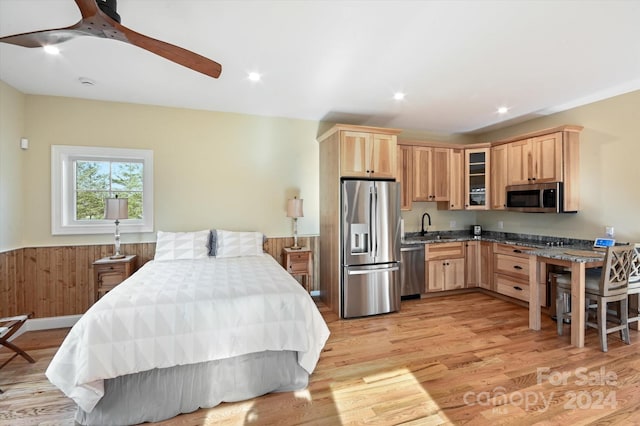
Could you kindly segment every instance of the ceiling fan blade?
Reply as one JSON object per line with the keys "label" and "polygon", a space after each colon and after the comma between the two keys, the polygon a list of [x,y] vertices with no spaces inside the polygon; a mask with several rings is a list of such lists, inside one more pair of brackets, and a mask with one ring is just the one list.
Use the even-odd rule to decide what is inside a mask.
{"label": "ceiling fan blade", "polygon": [[36,48],[65,42],[79,35],[73,26],[66,28],[47,30],[31,32],[8,36],[0,38],[0,42],[12,44],[30,48]]}
{"label": "ceiling fan blade", "polygon": [[31,48],[41,47],[46,45],[62,43],[76,37],[89,36],[116,40],[134,45],[181,65],[211,77],[218,78],[221,73],[221,64],[188,50],[138,33],[124,26],[119,23],[120,17],[116,11],[116,0],[74,0],[82,16],[81,20],[72,26],[64,28],[38,31],[8,36],[0,38],[0,42],[13,44]]}
{"label": "ceiling fan blade", "polygon": [[83,18],[92,17],[96,15],[98,10],[98,6],[95,0],[75,0],[75,2],[80,11]]}
{"label": "ceiling fan blade", "polygon": [[130,44],[137,46],[164,58],[211,77],[216,78],[220,76],[222,68],[220,64],[196,53],[174,45],[141,34],[121,25],[117,24],[116,28],[123,32],[126,38]]}

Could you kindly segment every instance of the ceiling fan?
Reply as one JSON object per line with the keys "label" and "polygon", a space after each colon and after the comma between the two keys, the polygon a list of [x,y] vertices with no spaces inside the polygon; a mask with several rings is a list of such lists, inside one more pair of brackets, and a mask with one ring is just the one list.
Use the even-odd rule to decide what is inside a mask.
{"label": "ceiling fan", "polygon": [[117,11],[117,0],[74,0],[81,13],[82,19],[74,25],[63,28],[37,31],[8,36],[0,38],[0,42],[8,43],[30,48],[58,44],[78,37],[89,36],[116,40],[134,45],[198,72],[216,78],[220,76],[222,67],[219,63],[185,49],[138,33],[120,24],[121,19]]}

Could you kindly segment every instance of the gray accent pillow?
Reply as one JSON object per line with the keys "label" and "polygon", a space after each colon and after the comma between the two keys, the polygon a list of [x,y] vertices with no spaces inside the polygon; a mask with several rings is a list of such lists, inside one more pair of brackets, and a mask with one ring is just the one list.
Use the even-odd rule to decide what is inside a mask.
{"label": "gray accent pillow", "polygon": [[216,229],[212,229],[210,233],[209,242],[209,256],[216,256],[217,250],[217,233]]}

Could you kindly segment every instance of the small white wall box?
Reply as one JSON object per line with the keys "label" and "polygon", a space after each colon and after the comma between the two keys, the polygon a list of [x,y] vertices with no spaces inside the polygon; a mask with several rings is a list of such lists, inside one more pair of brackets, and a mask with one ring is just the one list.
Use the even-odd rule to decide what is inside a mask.
{"label": "small white wall box", "polygon": [[20,145],[21,149],[26,150],[29,148],[29,140],[26,138],[21,138],[20,141]]}

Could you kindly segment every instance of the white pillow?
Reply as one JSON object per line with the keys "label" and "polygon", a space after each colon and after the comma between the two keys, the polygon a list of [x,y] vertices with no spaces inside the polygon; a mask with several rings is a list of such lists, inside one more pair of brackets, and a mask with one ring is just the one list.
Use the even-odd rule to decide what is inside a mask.
{"label": "white pillow", "polygon": [[229,257],[256,256],[263,256],[263,234],[258,232],[237,232],[233,231],[217,230],[217,246],[216,257],[220,258]]}
{"label": "white pillow", "polygon": [[193,232],[168,232],[158,231],[156,247],[154,259],[159,261],[172,260],[206,259],[209,253],[209,230]]}

